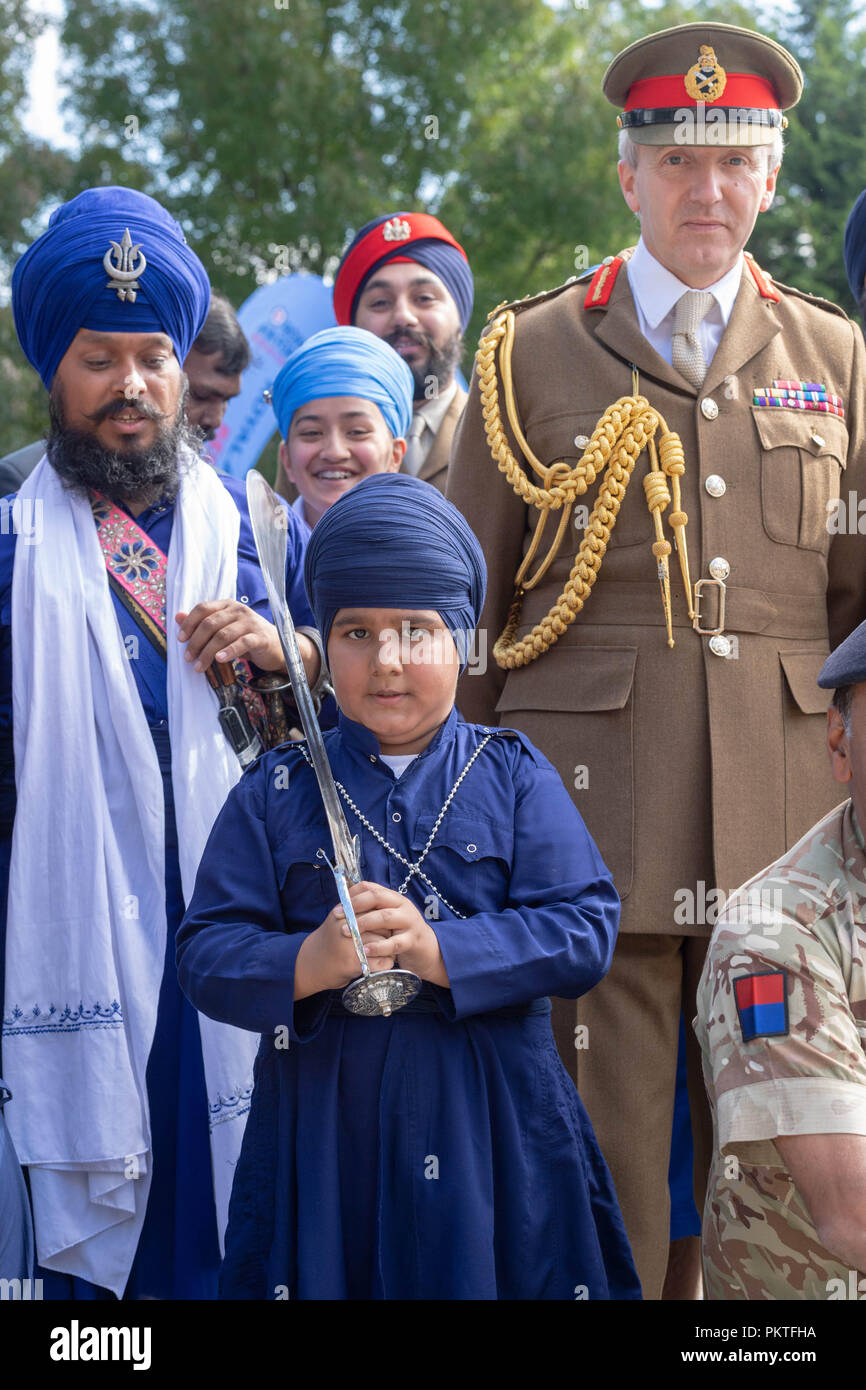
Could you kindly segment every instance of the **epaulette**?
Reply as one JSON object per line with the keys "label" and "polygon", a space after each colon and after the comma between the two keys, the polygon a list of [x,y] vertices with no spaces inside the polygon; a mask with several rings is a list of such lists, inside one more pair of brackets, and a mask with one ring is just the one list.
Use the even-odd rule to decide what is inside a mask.
{"label": "epaulette", "polygon": [[781,297],[770,278],[758,265],[751,253],[744,251],[744,255],[748,269],[761,296],[774,302],[779,302]]}
{"label": "epaulette", "polygon": [[594,267],[578,276],[571,276],[563,283],[549,290],[526,296],[515,301],[504,301],[497,305],[487,316],[488,324],[499,314],[505,310],[519,312],[527,308],[553,298],[584,280],[593,273]]}
{"label": "epaulette", "polygon": [[584,309],[605,308],[607,305],[618,275],[626,261],[623,256],[618,255],[605,258],[596,270],[584,301]]}
{"label": "epaulette", "polygon": [[822,297],[812,294],[797,287],[787,285],[775,280],[773,286],[784,292],[785,296],[791,295],[821,309],[843,318],[848,322],[853,322],[847,312],[839,305]]}
{"label": "epaulette", "polygon": [[538,759],[544,757],[531,741],[522,731],[508,727],[492,726],[483,726],[479,725],[478,728],[489,734],[501,739],[513,740],[519,743],[523,749],[537,766],[541,765]]}

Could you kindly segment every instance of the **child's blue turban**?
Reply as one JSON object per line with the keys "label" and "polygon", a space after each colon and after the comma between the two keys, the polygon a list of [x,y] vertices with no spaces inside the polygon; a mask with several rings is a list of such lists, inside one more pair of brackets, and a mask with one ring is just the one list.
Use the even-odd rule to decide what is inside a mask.
{"label": "child's blue turban", "polygon": [[27,250],[15,267],[12,280],[12,303],[16,330],[23,351],[49,389],[60,362],[80,328],[101,332],[166,333],[181,365],[208,315],[210,284],[202,263],[186,243],[182,230],[159,203],[136,190],[113,186],[86,190],[53,212],[46,232]]}
{"label": "child's blue turban", "polygon": [[462,666],[467,663],[470,638],[479,620],[486,588],[486,567],[480,544],[462,514],[431,485],[409,475],[383,473],[368,477],[345,494],[327,510],[314,528],[306,551],[304,577],[307,592],[325,647],[336,612],[348,606],[436,610],[441,616],[455,640]]}
{"label": "child's blue turban", "polygon": [[272,390],[272,401],[281,436],[287,437],[294,412],[311,400],[341,396],[362,398],[377,405],[391,434],[396,438],[405,438],[410,428],[413,410],[413,378],[408,365],[390,345],[367,330],[351,327],[333,327],[314,334],[292,353],[278,374]]}

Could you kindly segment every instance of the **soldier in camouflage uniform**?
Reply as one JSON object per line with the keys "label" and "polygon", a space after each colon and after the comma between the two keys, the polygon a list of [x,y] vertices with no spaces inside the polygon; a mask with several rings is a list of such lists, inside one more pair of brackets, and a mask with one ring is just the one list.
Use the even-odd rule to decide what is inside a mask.
{"label": "soldier in camouflage uniform", "polygon": [[825,817],[787,853],[737,892],[719,916],[698,990],[696,1027],[714,1122],[714,1155],[704,1212],[703,1249],[706,1297],[713,1299],[818,1299],[860,1297],[860,1273],[866,1266],[866,840],[866,622],[830,655],[818,683],[835,691],[828,717],[828,745],[834,777],[851,785],[852,797]]}

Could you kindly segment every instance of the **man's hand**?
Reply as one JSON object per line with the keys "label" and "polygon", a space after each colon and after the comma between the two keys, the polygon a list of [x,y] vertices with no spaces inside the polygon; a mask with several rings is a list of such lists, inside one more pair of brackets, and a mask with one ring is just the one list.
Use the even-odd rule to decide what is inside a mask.
{"label": "man's hand", "polygon": [[[361,975],[362,968],[346,922],[342,907],[337,904],[320,926],[308,935],[299,949],[296,961],[294,999],[298,1000],[325,990],[343,988]],[[371,950],[375,947],[381,952],[375,965],[370,959],[371,969],[391,969],[395,958],[388,946],[387,933],[367,932],[362,931],[362,937],[369,961]]]}
{"label": "man's hand", "polygon": [[[362,936],[371,933],[371,946],[366,948],[371,971],[388,970],[395,960],[400,968],[412,971],[422,979],[447,988],[449,979],[436,935],[426,920],[405,896],[376,883],[362,882],[350,887],[350,896]],[[343,932],[348,935],[348,924],[343,924]]]}
{"label": "man's hand", "polygon": [[[245,657],[263,671],[286,673],[286,665],[276,627],[247,606],[236,600],[212,600],[198,603],[190,613],[178,612],[174,620],[179,623],[178,640],[188,644],[184,659],[195,663],[195,670],[205,671],[214,660],[228,662]],[[298,633],[297,638],[308,682],[312,688],[318,678],[320,666],[319,653],[306,634]]]}

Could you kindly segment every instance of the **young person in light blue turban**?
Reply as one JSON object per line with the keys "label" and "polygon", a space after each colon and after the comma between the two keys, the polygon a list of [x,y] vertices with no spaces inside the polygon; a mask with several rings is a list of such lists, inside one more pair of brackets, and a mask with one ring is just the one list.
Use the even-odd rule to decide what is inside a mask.
{"label": "young person in light blue turban", "polygon": [[314,334],[290,356],[275,380],[271,396],[281,435],[280,460],[287,477],[300,494],[294,506],[311,528],[337,499],[369,475],[400,470],[412,417],[412,375],[406,363],[389,345],[366,330],[350,327],[336,327]]}

